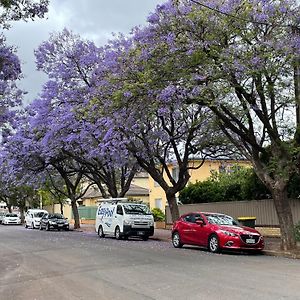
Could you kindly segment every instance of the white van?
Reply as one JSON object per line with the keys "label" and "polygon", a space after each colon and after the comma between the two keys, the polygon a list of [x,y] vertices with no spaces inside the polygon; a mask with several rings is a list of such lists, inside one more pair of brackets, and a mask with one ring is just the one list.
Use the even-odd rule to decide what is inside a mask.
{"label": "white van", "polygon": [[31,227],[32,229],[41,227],[40,226],[40,221],[42,217],[45,213],[49,213],[45,210],[41,209],[30,209],[26,212],[25,217],[25,228]]}
{"label": "white van", "polygon": [[105,235],[112,235],[119,239],[123,238],[126,239],[130,236],[136,236],[140,237],[144,240],[148,240],[148,238],[154,234],[154,219],[147,205],[139,203],[125,201],[123,200],[110,199],[108,201],[101,203],[97,210],[96,217],[95,229],[100,238],[105,237]]}

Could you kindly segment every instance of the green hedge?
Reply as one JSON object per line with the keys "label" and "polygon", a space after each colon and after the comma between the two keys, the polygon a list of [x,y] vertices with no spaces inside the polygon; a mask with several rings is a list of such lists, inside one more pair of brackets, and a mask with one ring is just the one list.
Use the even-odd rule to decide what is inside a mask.
{"label": "green hedge", "polygon": [[[209,179],[201,182],[197,182],[194,184],[190,184],[180,192],[179,199],[183,204],[201,203],[227,201],[258,200],[271,198],[271,194],[254,172],[252,168],[245,168],[236,166],[228,173],[221,173],[213,172]],[[300,179],[299,175],[294,175],[291,179],[288,185],[288,196],[295,199],[300,197]]]}
{"label": "green hedge", "polygon": [[190,184],[180,192],[179,198],[181,202],[185,204],[230,201],[236,201],[256,199],[256,200],[270,198],[270,193],[257,177],[251,168],[234,167],[230,173],[218,173],[214,172],[208,180],[200,182],[196,182],[195,184]]}

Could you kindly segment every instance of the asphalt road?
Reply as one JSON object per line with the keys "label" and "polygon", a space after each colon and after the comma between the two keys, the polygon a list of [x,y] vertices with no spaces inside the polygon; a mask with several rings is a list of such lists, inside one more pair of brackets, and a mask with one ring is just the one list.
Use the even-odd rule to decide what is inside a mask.
{"label": "asphalt road", "polygon": [[95,233],[73,232],[50,232],[28,229],[18,226],[0,226],[0,300],[36,300],[115,299],[128,299],[132,300],[153,299],[172,299],[239,300],[256,299],[271,300],[288,299],[295,300],[300,299],[300,260],[258,255],[232,254],[212,254],[204,250],[192,247],[180,249],[176,249],[168,242],[150,240],[145,242],[140,240],[118,241],[112,238],[99,239]]}

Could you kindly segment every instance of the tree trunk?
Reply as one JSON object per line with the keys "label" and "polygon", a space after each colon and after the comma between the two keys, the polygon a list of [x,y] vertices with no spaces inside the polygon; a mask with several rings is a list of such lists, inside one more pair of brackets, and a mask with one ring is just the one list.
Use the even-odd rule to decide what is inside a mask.
{"label": "tree trunk", "polygon": [[64,204],[62,203],[60,203],[60,211],[63,216],[63,208]]}
{"label": "tree trunk", "polygon": [[281,232],[281,246],[282,250],[287,251],[296,249],[296,242],[294,232],[294,225],[293,221],[291,208],[288,199],[286,186],[278,184],[273,188],[272,193],[274,203],[278,218]]}
{"label": "tree trunk", "polygon": [[175,194],[171,193],[166,193],[166,195],[167,199],[171,214],[172,220],[172,222],[174,222],[179,219],[179,211],[177,203]]}
{"label": "tree trunk", "polygon": [[23,207],[19,207],[20,215],[21,222],[23,225],[25,217],[24,216],[24,208]]}
{"label": "tree trunk", "polygon": [[12,205],[8,204],[7,205],[7,206],[9,213],[12,213]]}
{"label": "tree trunk", "polygon": [[73,212],[74,220],[74,229],[76,229],[80,228],[80,222],[78,208],[76,202],[76,200],[71,200],[72,212]]}

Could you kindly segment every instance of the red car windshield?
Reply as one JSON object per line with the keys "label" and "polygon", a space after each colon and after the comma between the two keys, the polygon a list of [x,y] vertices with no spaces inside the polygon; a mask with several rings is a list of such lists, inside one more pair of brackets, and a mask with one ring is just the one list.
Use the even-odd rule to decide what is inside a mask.
{"label": "red car windshield", "polygon": [[207,219],[210,224],[225,225],[230,225],[239,226],[239,223],[231,217],[226,215],[212,214],[203,214],[205,215]]}

